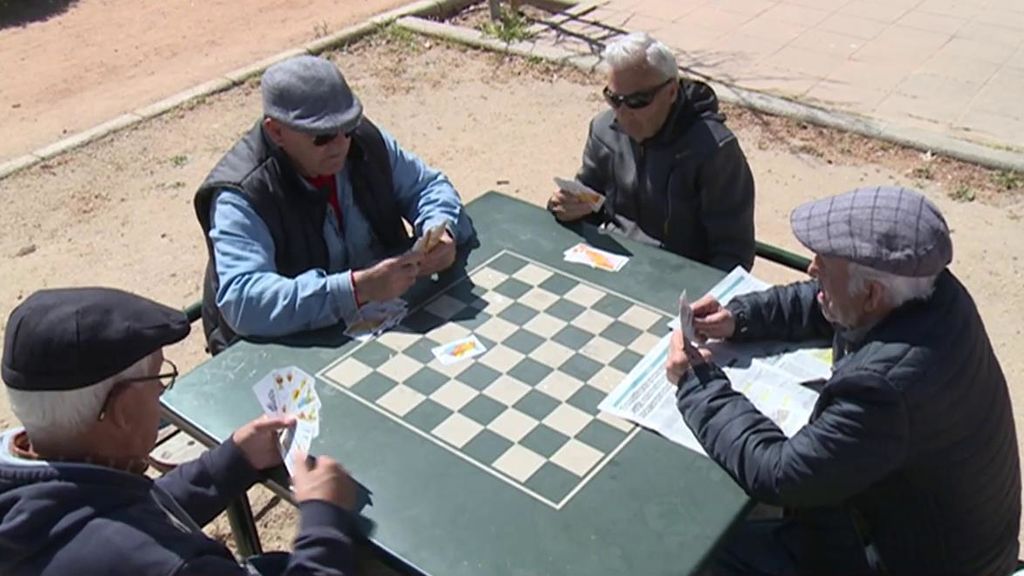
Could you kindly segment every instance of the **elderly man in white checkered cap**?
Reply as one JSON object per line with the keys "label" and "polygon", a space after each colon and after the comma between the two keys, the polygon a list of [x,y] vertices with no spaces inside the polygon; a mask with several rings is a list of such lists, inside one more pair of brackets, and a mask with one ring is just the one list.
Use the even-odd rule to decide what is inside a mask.
{"label": "elderly man in white checkered cap", "polygon": [[871,187],[803,204],[791,214],[793,233],[815,256],[808,270],[813,279],[737,298],[725,306],[708,297],[694,304],[694,328],[699,338],[721,338],[733,341],[780,340],[795,342],[832,339],[834,362],[831,378],[817,384],[821,392],[808,423],[790,439],[738,391],[706,350],[697,351],[676,331],[666,372],[678,386],[678,409],[705,449],[756,501],[784,508],[783,518],[746,521],[717,553],[712,571],[717,574],[1011,574],[1017,559],[1021,487],[1015,428],[1006,382],[972,298],[947,267],[953,257],[949,230],[937,207],[918,192],[898,187]]}

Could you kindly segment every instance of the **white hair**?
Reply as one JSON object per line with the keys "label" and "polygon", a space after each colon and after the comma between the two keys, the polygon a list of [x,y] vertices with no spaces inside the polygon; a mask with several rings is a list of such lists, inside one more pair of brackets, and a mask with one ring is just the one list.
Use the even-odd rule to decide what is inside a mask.
{"label": "white hair", "polygon": [[123,380],[146,376],[148,367],[157,351],[141,359],[119,373],[84,388],[58,391],[32,391],[7,389],[12,410],[25,429],[34,444],[51,446],[67,443],[86,431],[94,424],[107,398],[114,386]]}
{"label": "white hair", "polygon": [[641,66],[660,72],[665,80],[677,78],[679,73],[676,58],[671,49],[645,32],[636,32],[621,37],[610,43],[603,52],[602,56],[608,67],[614,70],[621,70]]}
{"label": "white hair", "polygon": [[849,289],[852,294],[862,294],[867,288],[868,282],[874,282],[881,285],[884,289],[884,298],[887,305],[894,308],[912,300],[929,298],[933,292],[937,275],[921,277],[910,277],[896,275],[851,262],[849,266]]}

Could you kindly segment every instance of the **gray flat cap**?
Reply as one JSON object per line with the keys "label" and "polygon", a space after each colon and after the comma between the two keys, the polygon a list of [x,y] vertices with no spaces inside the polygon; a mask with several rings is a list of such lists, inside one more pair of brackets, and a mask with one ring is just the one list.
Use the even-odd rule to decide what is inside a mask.
{"label": "gray flat cap", "polygon": [[861,188],[842,194],[809,202],[798,207],[791,213],[791,225],[794,233],[801,243],[816,254],[840,258],[874,269],[906,277],[919,277],[939,274],[952,260],[952,246],[948,227],[937,207],[920,193],[907,188],[882,186]]}
{"label": "gray flat cap", "polygon": [[262,76],[261,87],[264,114],[294,129],[311,134],[333,134],[339,132],[349,132],[357,126],[362,116],[362,104],[353,93],[339,70],[331,61],[318,57],[305,55],[287,59],[268,68]]}

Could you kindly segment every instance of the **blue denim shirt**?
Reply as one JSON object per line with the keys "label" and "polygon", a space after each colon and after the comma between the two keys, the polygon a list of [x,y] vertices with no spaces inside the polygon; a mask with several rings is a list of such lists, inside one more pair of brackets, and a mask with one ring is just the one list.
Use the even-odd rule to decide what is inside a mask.
{"label": "blue denim shirt", "polygon": [[[212,207],[210,237],[214,251],[219,285],[216,302],[224,318],[236,333],[248,336],[275,337],[336,324],[353,315],[358,309],[352,284],[352,271],[367,268],[385,257],[384,250],[376,241],[368,221],[355,204],[349,174],[346,166],[336,176],[336,191],[341,209],[341,227],[330,207],[325,217],[323,232],[329,256],[329,269],[310,269],[293,279],[277,274],[273,241],[269,229],[242,195],[228,189],[219,194]],[[417,234],[439,223],[446,223],[457,244],[465,243],[474,232],[463,211],[460,198],[447,177],[439,171],[428,166],[415,155],[402,149],[392,136],[382,130],[393,172],[394,192],[403,216],[414,225]]]}

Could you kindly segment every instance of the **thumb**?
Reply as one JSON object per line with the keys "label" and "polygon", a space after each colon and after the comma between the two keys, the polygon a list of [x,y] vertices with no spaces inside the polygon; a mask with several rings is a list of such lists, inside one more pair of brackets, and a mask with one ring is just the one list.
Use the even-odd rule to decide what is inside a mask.
{"label": "thumb", "polygon": [[694,313],[695,317],[699,317],[708,315],[720,310],[722,305],[712,296],[704,296],[692,304],[692,309]]}
{"label": "thumb", "polygon": [[273,416],[265,415],[253,422],[253,428],[256,433],[267,432],[272,432],[288,428],[296,423],[294,416],[288,415],[277,415]]}

